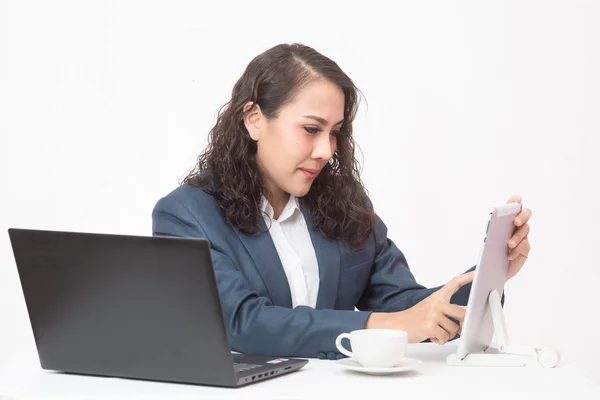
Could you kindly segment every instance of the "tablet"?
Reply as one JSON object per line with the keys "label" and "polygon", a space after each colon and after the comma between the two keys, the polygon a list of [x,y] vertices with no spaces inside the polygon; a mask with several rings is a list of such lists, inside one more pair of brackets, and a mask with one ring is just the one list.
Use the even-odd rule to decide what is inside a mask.
{"label": "tablet", "polygon": [[489,294],[495,289],[502,298],[509,265],[508,255],[509,251],[508,242],[515,231],[514,219],[519,213],[522,207],[521,203],[511,203],[491,209],[485,236],[470,293],[456,357],[462,361],[468,354],[485,351],[490,346],[494,333],[494,328],[492,316],[488,301]]}

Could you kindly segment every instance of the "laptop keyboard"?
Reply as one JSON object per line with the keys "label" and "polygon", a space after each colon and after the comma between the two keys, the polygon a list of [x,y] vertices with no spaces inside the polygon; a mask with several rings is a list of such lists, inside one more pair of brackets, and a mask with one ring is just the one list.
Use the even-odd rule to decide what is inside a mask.
{"label": "laptop keyboard", "polygon": [[263,366],[259,364],[238,363],[234,363],[235,372],[242,372],[246,371],[259,367]]}

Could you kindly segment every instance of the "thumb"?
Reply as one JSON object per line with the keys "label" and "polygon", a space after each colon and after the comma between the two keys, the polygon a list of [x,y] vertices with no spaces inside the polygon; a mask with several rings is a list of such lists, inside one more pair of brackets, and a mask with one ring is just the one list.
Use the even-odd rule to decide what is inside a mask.
{"label": "thumb", "polygon": [[521,203],[522,201],[522,196],[517,194],[511,195],[507,202],[507,204],[512,203]]}

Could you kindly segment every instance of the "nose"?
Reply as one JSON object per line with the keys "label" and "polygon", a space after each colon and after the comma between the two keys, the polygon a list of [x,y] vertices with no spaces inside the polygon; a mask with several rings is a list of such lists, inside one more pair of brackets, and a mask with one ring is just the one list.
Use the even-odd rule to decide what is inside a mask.
{"label": "nose", "polygon": [[312,158],[315,159],[329,160],[333,155],[336,149],[336,137],[326,132],[323,132],[314,138],[314,146],[312,154]]}

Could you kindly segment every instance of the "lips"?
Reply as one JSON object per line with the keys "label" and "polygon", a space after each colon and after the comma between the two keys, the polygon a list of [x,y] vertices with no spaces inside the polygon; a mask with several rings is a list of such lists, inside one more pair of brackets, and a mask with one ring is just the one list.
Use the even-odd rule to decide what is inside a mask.
{"label": "lips", "polygon": [[317,176],[320,171],[319,169],[301,168],[301,170],[304,174],[305,176],[309,178],[313,178]]}

